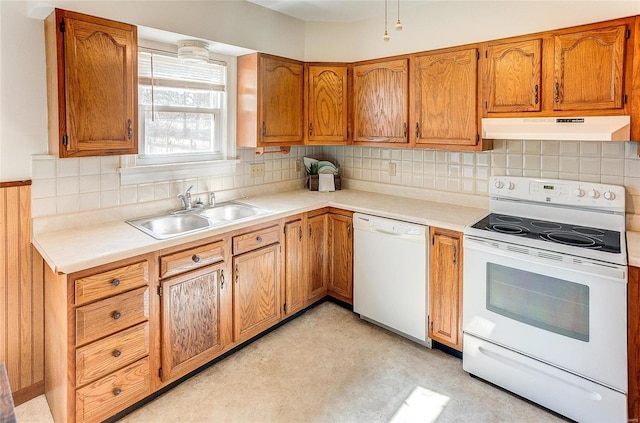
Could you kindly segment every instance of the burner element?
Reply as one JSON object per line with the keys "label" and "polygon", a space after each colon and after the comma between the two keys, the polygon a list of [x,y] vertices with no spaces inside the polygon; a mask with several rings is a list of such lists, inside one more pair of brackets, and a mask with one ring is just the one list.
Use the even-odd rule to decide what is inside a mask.
{"label": "burner element", "polygon": [[600,237],[604,236],[604,231],[599,229],[594,228],[582,227],[575,227],[571,228],[576,232],[584,235],[591,236]]}
{"label": "burner element", "polygon": [[494,224],[487,228],[491,230],[502,233],[514,235],[523,235],[529,232],[526,228],[519,226],[504,224]]}
{"label": "burner element", "polygon": [[501,215],[494,215],[495,219],[502,222],[515,223],[522,223],[523,219],[519,217],[515,216]]}
{"label": "burner element", "polygon": [[541,238],[553,242],[574,246],[586,248],[601,248],[603,244],[600,240],[588,236],[573,232],[561,231],[553,232],[545,234],[541,234]]}
{"label": "burner element", "polygon": [[531,221],[531,226],[537,227],[540,228],[547,230],[560,229],[562,228],[562,225],[554,222],[542,221]]}

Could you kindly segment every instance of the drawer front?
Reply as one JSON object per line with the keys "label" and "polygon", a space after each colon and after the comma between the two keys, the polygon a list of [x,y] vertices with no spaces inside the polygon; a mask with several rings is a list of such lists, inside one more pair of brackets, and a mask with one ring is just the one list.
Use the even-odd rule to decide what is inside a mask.
{"label": "drawer front", "polygon": [[233,254],[236,255],[275,243],[279,242],[279,235],[280,233],[279,226],[274,226],[268,228],[262,229],[238,236],[233,237]]}
{"label": "drawer front", "polygon": [[191,249],[160,257],[160,277],[164,278],[202,267],[215,263],[220,262],[224,260],[224,245],[223,240]]}
{"label": "drawer front", "polygon": [[144,287],[88,305],[76,308],[76,345],[80,346],[109,335],[134,325],[148,320],[149,312],[149,287]]}
{"label": "drawer front", "polygon": [[100,421],[122,410],[148,395],[151,391],[149,361],[147,357],[76,391],[76,422],[95,421]]}
{"label": "drawer front", "polygon": [[78,305],[117,294],[148,284],[148,263],[145,261],[133,264],[75,280],[75,303]]}
{"label": "drawer front", "polygon": [[76,351],[76,385],[81,386],[104,376],[148,355],[149,351],[149,322],[144,323],[117,333],[104,339],[80,348]]}

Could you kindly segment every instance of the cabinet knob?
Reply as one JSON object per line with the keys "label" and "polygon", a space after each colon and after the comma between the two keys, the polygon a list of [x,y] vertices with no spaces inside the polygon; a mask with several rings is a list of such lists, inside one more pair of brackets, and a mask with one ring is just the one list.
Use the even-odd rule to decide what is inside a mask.
{"label": "cabinet knob", "polygon": [[112,355],[117,358],[118,357],[120,357],[122,353],[121,351],[116,349],[116,350],[113,351]]}
{"label": "cabinet knob", "polygon": [[260,243],[262,242],[262,240],[261,236],[257,236],[256,239],[257,242]]}
{"label": "cabinet knob", "polygon": [[116,311],[112,314],[112,318],[115,320],[119,319],[121,317],[121,313],[117,311]]}
{"label": "cabinet knob", "polygon": [[121,395],[119,394],[123,391],[119,388],[115,388],[113,391],[113,395],[116,396]]}
{"label": "cabinet knob", "polygon": [[119,286],[121,281],[118,279],[114,279],[111,284],[115,287]]}
{"label": "cabinet knob", "polygon": [[192,261],[196,263],[198,263],[200,261],[200,257],[198,255],[194,254],[192,257]]}

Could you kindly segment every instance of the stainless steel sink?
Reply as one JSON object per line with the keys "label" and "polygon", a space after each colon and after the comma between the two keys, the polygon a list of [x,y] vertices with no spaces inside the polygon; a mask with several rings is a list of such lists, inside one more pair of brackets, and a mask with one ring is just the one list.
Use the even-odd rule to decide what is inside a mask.
{"label": "stainless steel sink", "polygon": [[214,227],[219,227],[263,215],[269,214],[272,212],[242,203],[232,202],[220,204],[214,207],[169,213],[165,214],[126,221],[129,224],[151,236],[157,239],[165,239],[196,232]]}

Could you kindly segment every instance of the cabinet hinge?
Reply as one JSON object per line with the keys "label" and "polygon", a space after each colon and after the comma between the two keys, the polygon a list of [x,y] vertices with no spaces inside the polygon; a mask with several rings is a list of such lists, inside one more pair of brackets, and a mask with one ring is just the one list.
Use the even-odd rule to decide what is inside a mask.
{"label": "cabinet hinge", "polygon": [[623,96],[623,104],[626,104],[627,102],[627,96],[625,93]]}
{"label": "cabinet hinge", "polygon": [[627,29],[625,35],[626,39],[630,39],[631,34],[631,30],[629,29]]}
{"label": "cabinet hinge", "polygon": [[286,235],[287,231],[287,226],[284,226],[283,230],[285,235]]}
{"label": "cabinet hinge", "polygon": [[480,140],[479,134],[476,134],[476,145]]}
{"label": "cabinet hinge", "polygon": [[488,102],[486,101],[485,100],[484,105],[485,109],[488,109]]}
{"label": "cabinet hinge", "polygon": [[62,138],[62,142],[63,146],[68,146],[68,135],[64,134]]}
{"label": "cabinet hinge", "polygon": [[284,303],[283,308],[283,309],[286,314],[287,310],[287,305],[288,304]]}
{"label": "cabinet hinge", "polygon": [[162,288],[160,285],[157,290],[157,292],[158,296],[162,296]]}
{"label": "cabinet hinge", "polygon": [[488,58],[488,50],[485,50],[485,58]]}
{"label": "cabinet hinge", "polygon": [[65,32],[65,24],[64,20],[62,20],[59,25],[59,28],[60,32]]}
{"label": "cabinet hinge", "polygon": [[435,236],[432,236],[432,245],[435,245]]}
{"label": "cabinet hinge", "polygon": [[159,368],[158,374],[161,379],[163,376],[163,369],[161,368]]}
{"label": "cabinet hinge", "polygon": [[480,58],[480,52],[478,51],[476,51],[476,59],[479,60]]}

